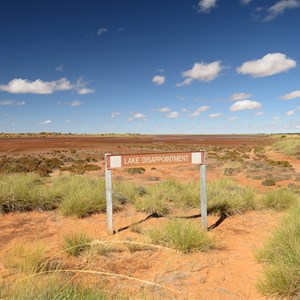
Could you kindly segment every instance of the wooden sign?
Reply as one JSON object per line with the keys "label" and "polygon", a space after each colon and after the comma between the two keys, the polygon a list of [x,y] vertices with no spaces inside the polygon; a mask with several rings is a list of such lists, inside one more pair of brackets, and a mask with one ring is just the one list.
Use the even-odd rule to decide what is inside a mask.
{"label": "wooden sign", "polygon": [[106,154],[105,159],[106,169],[105,167],[106,187],[106,202],[107,224],[107,228],[110,233],[114,233],[113,226],[113,210],[112,193],[113,195],[112,186],[112,169],[154,166],[173,165],[188,165],[195,164],[200,165],[200,199],[202,226],[207,229],[207,211],[206,188],[206,174],[205,155],[205,151],[199,151],[197,152],[184,152],[162,153],[138,154],[122,154],[116,155]]}
{"label": "wooden sign", "polygon": [[205,158],[204,151],[200,151],[198,152],[185,152],[163,153],[137,154],[131,154],[109,155],[106,156],[106,164],[108,169],[141,167],[168,165],[184,165],[197,164],[201,165],[205,163]]}

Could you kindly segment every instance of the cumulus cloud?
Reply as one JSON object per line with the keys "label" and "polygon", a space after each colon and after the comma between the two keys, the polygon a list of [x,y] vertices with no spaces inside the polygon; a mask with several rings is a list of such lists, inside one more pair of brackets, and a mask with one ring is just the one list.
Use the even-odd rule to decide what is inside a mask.
{"label": "cumulus cloud", "polygon": [[58,80],[57,81],[45,82],[39,79],[38,79],[34,81],[30,81],[26,79],[14,79],[10,81],[7,85],[0,85],[0,91],[4,91],[9,93],[18,94],[30,93],[35,94],[52,94],[53,92],[60,91],[64,91],[71,90],[73,87],[69,80],[66,79],[66,78],[62,78]]}
{"label": "cumulus cloud", "polygon": [[145,119],[146,117],[146,115],[141,113],[137,113],[133,114],[133,117],[136,119]]}
{"label": "cumulus cloud", "polygon": [[164,76],[157,75],[153,77],[152,82],[157,85],[161,85],[165,83],[166,79],[166,77]]}
{"label": "cumulus cloud", "polygon": [[234,116],[231,117],[227,119],[230,121],[233,121],[238,119],[238,117]]}
{"label": "cumulus cloud", "polygon": [[234,101],[244,100],[252,96],[251,94],[245,93],[235,93],[231,95],[231,100]]}
{"label": "cumulus cloud", "polygon": [[75,88],[77,92],[79,95],[83,95],[90,94],[95,92],[95,90],[87,87],[87,83],[82,79],[84,78],[79,78],[76,83]]}
{"label": "cumulus cloud", "polygon": [[50,120],[44,120],[46,121],[41,121],[37,123],[41,125],[46,125],[52,123],[52,121]]}
{"label": "cumulus cloud", "polygon": [[112,112],[111,117],[114,118],[119,116],[120,114],[120,112]]}
{"label": "cumulus cloud", "polygon": [[295,90],[297,91],[294,91],[290,93],[284,95],[280,97],[280,99],[285,100],[289,100],[293,99],[300,98],[300,90]]}
{"label": "cumulus cloud", "polygon": [[182,83],[178,83],[176,86],[180,87],[185,86],[187,86],[191,84],[193,80],[201,81],[205,81],[208,82],[214,80],[220,73],[222,69],[221,62],[219,61],[215,61],[213,62],[208,64],[202,63],[195,63],[192,69],[187,70],[182,73],[182,77],[186,78]]}
{"label": "cumulus cloud", "polygon": [[163,107],[161,108],[153,110],[155,111],[164,113],[169,112],[172,110],[168,107]]}
{"label": "cumulus cloud", "polygon": [[199,107],[190,114],[190,117],[196,117],[198,116],[203,112],[207,111],[210,107],[208,106],[201,106]]}
{"label": "cumulus cloud", "polygon": [[0,100],[0,106],[22,106],[26,104],[26,102],[24,101],[7,100],[6,100],[2,100],[1,102]]}
{"label": "cumulus cloud", "polygon": [[206,13],[210,12],[210,10],[216,6],[217,0],[200,0],[198,4],[201,12],[205,12]]}
{"label": "cumulus cloud", "polygon": [[108,31],[107,28],[101,27],[103,28],[99,28],[97,32],[98,35],[102,35],[102,34],[107,32]]}
{"label": "cumulus cloud", "polygon": [[250,110],[259,109],[262,107],[262,104],[256,101],[248,100],[241,100],[236,102],[231,106],[229,107],[230,111]]}
{"label": "cumulus cloud", "polygon": [[167,118],[178,118],[179,117],[179,113],[175,111],[171,112],[170,111],[167,115]]}
{"label": "cumulus cloud", "polygon": [[263,112],[259,111],[258,113],[257,111],[255,115],[257,116],[260,116],[264,114]]}
{"label": "cumulus cloud", "polygon": [[290,116],[294,114],[295,112],[295,110],[290,110],[285,114],[288,116]]}
{"label": "cumulus cloud", "polygon": [[300,6],[300,1],[298,0],[280,0],[270,7],[267,9],[268,14],[264,21],[270,21],[274,19],[285,12],[286,10],[291,9],[299,8]]}
{"label": "cumulus cloud", "polygon": [[73,100],[70,104],[70,106],[74,107],[79,106],[83,103],[77,100],[74,101]]}
{"label": "cumulus cloud", "polygon": [[282,72],[286,72],[290,69],[296,67],[296,61],[288,57],[284,54],[280,53],[270,53],[261,58],[262,59],[248,61],[244,63],[239,67],[237,68],[237,72],[245,75],[249,75],[255,78],[258,77],[262,77],[271,76]]}
{"label": "cumulus cloud", "polygon": [[218,118],[222,116],[222,113],[212,113],[214,114],[210,114],[209,117],[212,118]]}

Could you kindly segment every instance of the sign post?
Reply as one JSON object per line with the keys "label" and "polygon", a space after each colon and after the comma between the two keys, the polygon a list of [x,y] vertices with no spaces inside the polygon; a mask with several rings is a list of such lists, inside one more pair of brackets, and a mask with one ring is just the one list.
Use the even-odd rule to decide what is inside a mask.
{"label": "sign post", "polygon": [[105,154],[105,158],[106,166],[105,170],[106,188],[106,204],[107,224],[107,228],[108,232],[112,234],[113,232],[113,212],[112,193],[112,173],[111,169],[107,167],[107,157],[111,154]]}
{"label": "sign post", "polygon": [[204,165],[200,165],[200,190],[201,208],[201,219],[202,225],[204,229],[207,229],[208,225],[207,216],[207,207],[206,188],[206,165],[202,164]]}
{"label": "sign post", "polygon": [[113,233],[113,215],[112,192],[112,169],[122,168],[145,167],[167,165],[186,165],[195,164],[200,165],[200,188],[201,208],[202,226],[206,229],[208,224],[207,219],[207,210],[206,187],[206,176],[205,155],[205,151],[200,151],[196,152],[183,152],[161,153],[137,154],[121,154],[117,155],[105,154],[105,162],[106,170],[105,168],[106,186],[106,200],[107,222],[107,228],[110,233]]}

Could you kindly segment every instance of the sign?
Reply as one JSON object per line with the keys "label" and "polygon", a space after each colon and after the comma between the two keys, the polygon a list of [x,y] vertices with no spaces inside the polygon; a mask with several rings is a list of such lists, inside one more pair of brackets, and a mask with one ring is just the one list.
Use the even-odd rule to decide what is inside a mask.
{"label": "sign", "polygon": [[197,152],[183,152],[161,153],[135,154],[122,154],[116,155],[106,154],[105,158],[106,196],[107,229],[110,233],[114,233],[113,226],[112,181],[112,169],[155,166],[174,165],[188,165],[195,164],[200,165],[200,201],[202,225],[206,230],[207,226],[207,212],[206,189],[206,174],[205,155],[205,151],[199,151]]}
{"label": "sign", "polygon": [[137,154],[106,155],[106,160],[107,168],[110,169],[122,168],[145,167],[150,166],[175,165],[185,165],[196,164],[200,165],[205,163],[205,154],[203,150],[198,152],[186,152],[164,153]]}

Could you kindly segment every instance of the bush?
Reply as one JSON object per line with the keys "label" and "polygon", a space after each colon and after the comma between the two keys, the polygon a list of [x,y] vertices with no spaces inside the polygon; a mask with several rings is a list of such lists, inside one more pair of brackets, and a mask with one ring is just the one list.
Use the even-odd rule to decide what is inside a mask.
{"label": "bush", "polygon": [[207,188],[207,207],[208,213],[218,214],[222,214],[231,215],[239,212],[243,212],[249,210],[255,209],[256,205],[256,191],[252,188],[239,186],[233,180],[229,179],[220,179],[208,183]]}
{"label": "bush", "polygon": [[195,251],[206,251],[210,249],[215,246],[215,242],[208,232],[201,228],[200,224],[197,225],[193,222],[189,220],[175,219],[177,220],[170,220],[166,225],[159,229],[152,229],[147,232],[153,243],[160,244],[176,249],[184,253]]}
{"label": "bush", "polygon": [[77,233],[73,233],[65,235],[64,234],[62,247],[65,252],[73,256],[77,256],[82,252],[90,248],[91,246],[92,239],[89,237],[83,232],[75,232]]}
{"label": "bush", "polygon": [[299,299],[300,293],[300,217],[300,204],[298,203],[292,207],[284,218],[281,224],[267,240],[264,245],[256,254],[257,260],[264,264],[263,276],[258,283],[258,289],[263,295],[278,298],[291,298]]}
{"label": "bush", "polygon": [[32,173],[27,174],[16,174],[12,175],[0,176],[0,214],[9,212],[18,211],[45,210],[50,210],[56,208],[61,200],[58,194],[45,184],[45,182],[39,175]]}
{"label": "bush", "polygon": [[283,189],[278,189],[280,190],[269,191],[264,194],[261,200],[263,207],[270,209],[274,209],[278,211],[286,210],[296,203],[299,199],[300,197],[293,190]]}
{"label": "bush", "polygon": [[62,200],[59,206],[59,208],[63,215],[67,216],[74,215],[80,218],[86,217],[91,214],[105,211],[106,207],[106,194],[105,181],[102,179],[84,176],[76,175],[72,175],[70,176],[62,176],[55,179],[53,183],[53,188],[56,194],[60,194]]}
{"label": "bush", "polygon": [[129,168],[125,169],[126,172],[133,175],[136,174],[143,174],[145,172],[145,168],[139,167],[137,168]]}
{"label": "bush", "polygon": [[6,252],[4,256],[4,263],[6,267],[12,269],[31,274],[37,272],[46,260],[46,248],[42,243],[36,242],[20,241],[16,241],[18,242],[13,243]]}
{"label": "bush", "polygon": [[22,300],[24,299],[47,300],[53,299],[58,300],[65,300],[69,299],[76,300],[101,300],[110,299],[105,293],[98,288],[94,287],[85,287],[81,285],[71,282],[72,278],[71,278],[65,274],[57,274],[55,275],[41,276],[37,276],[6,285],[1,289],[0,287],[0,297],[4,299]]}
{"label": "bush", "polygon": [[274,150],[284,154],[287,155],[297,156],[300,152],[300,138],[295,136],[293,137],[288,137],[277,142],[272,145],[274,146],[272,146]]}
{"label": "bush", "polygon": [[264,186],[272,186],[276,185],[276,183],[274,179],[270,178],[266,179],[265,179],[260,183]]}

